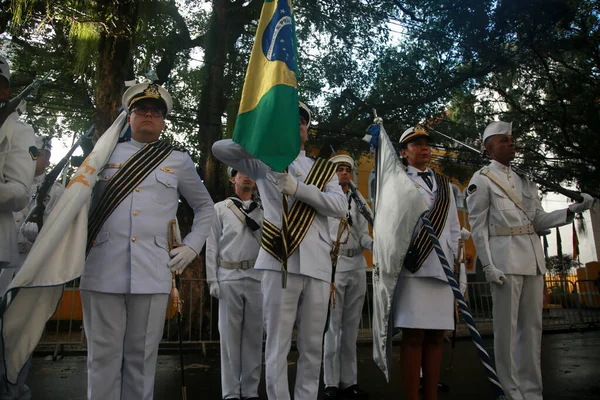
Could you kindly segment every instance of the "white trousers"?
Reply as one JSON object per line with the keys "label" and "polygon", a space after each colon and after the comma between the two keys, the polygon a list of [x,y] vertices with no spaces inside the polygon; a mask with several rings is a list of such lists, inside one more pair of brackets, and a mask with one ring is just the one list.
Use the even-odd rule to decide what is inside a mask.
{"label": "white trousers", "polygon": [[361,269],[347,272],[336,273],[336,309],[331,306],[329,328],[325,334],[324,347],[324,380],[326,386],[333,386],[344,389],[357,383],[357,365],[356,344],[367,286],[365,270]]}
{"label": "white trousers", "polygon": [[534,276],[512,275],[507,274],[505,283],[501,286],[491,283],[491,292],[493,301],[494,335],[494,347],[496,368],[500,381],[509,400],[542,400],[541,346],[543,293],[543,275]]}
{"label": "white trousers", "polygon": [[[0,400],[29,400],[31,397],[30,389],[25,384],[31,364],[31,356],[18,375],[16,384],[12,384],[6,381],[4,377],[5,373],[4,356],[4,345],[2,341],[0,341],[0,375],[3,379],[0,379]],[[20,268],[3,268],[9,264],[1,261],[0,264],[0,298],[4,296],[12,279],[18,270]]]}
{"label": "white trousers", "polygon": [[87,338],[88,353],[87,357],[88,377],[88,400],[152,400],[153,396],[158,349],[159,343],[162,337],[168,300],[168,294],[114,294],[83,290],[81,292],[85,333]]}
{"label": "white trousers", "polygon": [[221,374],[222,394],[224,399],[258,397],[258,387],[260,382],[262,358],[263,323],[261,282],[249,278],[245,279],[219,282],[220,295],[219,300],[219,322],[221,361]]}
{"label": "white trousers", "polygon": [[265,353],[267,395],[270,400],[290,400],[288,381],[287,357],[290,350],[294,323],[297,323],[297,337],[296,342],[299,354],[294,392],[294,400],[317,400],[321,365],[323,333],[326,321],[329,292],[329,282],[297,274],[287,274],[287,289],[282,289],[281,275],[279,271],[265,270],[262,283],[263,295],[263,310],[265,326],[267,335]]}

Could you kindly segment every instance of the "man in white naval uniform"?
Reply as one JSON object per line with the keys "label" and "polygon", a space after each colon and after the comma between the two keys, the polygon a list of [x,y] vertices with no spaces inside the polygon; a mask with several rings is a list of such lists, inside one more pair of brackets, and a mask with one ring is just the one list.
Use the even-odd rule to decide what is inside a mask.
{"label": "man in white naval uniform", "polygon": [[263,323],[261,281],[263,272],[254,268],[259,253],[263,210],[254,200],[253,193],[256,184],[245,175],[229,167],[228,172],[235,194],[227,199],[215,204],[215,213],[211,232],[206,245],[206,273],[211,295],[219,300],[219,320],[218,324],[220,335],[222,399],[258,399],[258,388],[260,381],[262,362]]}
{"label": "man in white naval uniform", "polygon": [[[35,176],[30,192],[31,193],[28,205],[22,210],[13,214],[15,223],[17,228],[18,240],[19,260],[18,267],[14,268],[5,268],[0,271],[0,297],[4,296],[13,277],[16,275],[27,256],[38,234],[38,225],[34,222],[24,222],[29,213],[35,206],[39,188],[42,184],[46,175],[45,172],[50,163],[50,138],[44,138],[36,136],[37,159],[35,161]],[[0,394],[0,400],[11,398],[21,400],[29,399],[31,396],[29,387],[25,384],[30,366],[30,361],[28,361],[19,374],[13,397],[4,397]],[[44,200],[45,207],[44,218],[46,218],[64,191],[64,187],[59,183],[55,182],[46,196]]]}
{"label": "man in white naval uniform", "polygon": [[297,325],[297,346],[299,355],[294,393],[294,400],[316,400],[318,395],[323,335],[326,320],[331,277],[330,242],[327,217],[340,218],[346,216],[347,202],[332,167],[331,179],[321,191],[317,186],[303,183],[316,161],[306,156],[304,146],[308,138],[308,125],[310,121],[310,111],[301,102],[300,109],[300,120],[301,152],[289,167],[287,174],[275,172],[232,140],[222,140],[215,143],[212,149],[218,159],[255,180],[260,193],[264,208],[263,239],[267,221],[273,225],[275,230],[281,228],[283,195],[289,195],[289,206],[293,205],[294,200],[302,202],[316,210],[316,214],[297,250],[289,258],[287,264],[288,272],[286,289],[282,288],[281,262],[262,246],[260,250],[255,268],[264,270],[262,287],[264,324],[267,336],[265,354],[267,392],[269,399],[290,400],[290,391],[288,385],[287,358],[291,345],[293,327]]}
{"label": "man in white naval uniform", "polygon": [[486,127],[483,138],[485,148],[491,160],[490,164],[475,173],[467,189],[467,203],[472,234],[478,257],[482,263],[487,281],[491,283],[491,291],[493,303],[495,364],[498,376],[508,399],[515,400],[542,400],[542,382],[540,358],[541,350],[542,316],[544,275],[546,271],[544,256],[538,232],[572,222],[574,214],[589,209],[593,204],[593,198],[585,193],[583,203],[570,204],[569,208],[548,213],[542,209],[536,184],[514,172],[510,164],[515,156],[515,146],[513,140],[511,123],[496,121]]}
{"label": "man in white naval uniform", "polygon": [[[38,157],[35,145],[35,135],[33,129],[19,119],[19,114],[15,110],[0,127],[0,243],[0,268],[17,267],[19,263],[17,240],[17,231],[13,216],[13,212],[18,212],[27,206],[34,177],[35,169],[34,159]],[[0,105],[8,100],[10,91],[10,72],[7,60],[0,56]]]}
{"label": "man in white naval uniform", "polygon": [[[19,266],[23,263],[28,254],[30,249],[38,234],[38,225],[34,222],[29,222],[25,223],[26,218],[36,205],[36,201],[39,189],[44,181],[46,174],[46,170],[50,164],[51,150],[51,138],[36,136],[36,145],[38,153],[35,166],[35,177],[30,192],[31,193],[29,201],[26,207],[20,211],[13,214],[18,233],[18,241],[20,261]],[[58,182],[54,182],[50,190],[46,195],[44,201],[45,208],[44,213],[44,221],[52,210],[60,197],[64,191],[64,186]],[[11,271],[7,270],[0,272],[0,298],[4,295],[13,276],[17,273],[19,268],[16,268]]]}
{"label": "man in white naval uniform", "polygon": [[[91,207],[88,238],[89,253],[80,285],[88,352],[88,400],[124,399],[152,400],[158,348],[162,335],[168,298],[171,287],[172,272],[181,272],[200,252],[209,233],[214,212],[213,203],[203,184],[189,155],[181,151],[166,152],[158,161],[139,158],[139,154],[148,155],[147,149],[173,149],[158,139],[165,126],[164,116],[172,109],[172,99],[165,89],[155,84],[141,83],[131,87],[123,94],[123,107],[129,111],[128,121],[131,127],[131,140],[118,143],[96,185]],[[169,251],[170,221],[175,219],[180,195],[184,197],[195,213],[191,231],[184,239],[181,246]],[[128,186],[119,186],[121,201],[110,215],[99,214],[104,219],[92,241],[98,210],[105,210],[109,188],[121,185],[121,177]],[[140,172],[159,162],[159,164],[139,179]]]}
{"label": "man in white naval uniform", "polygon": [[[366,277],[367,264],[363,254],[364,250],[372,251],[373,240],[369,234],[368,223],[366,219],[359,211],[359,207],[351,196],[349,185],[354,167],[354,161],[349,155],[337,155],[329,160],[337,166],[336,172],[340,184],[347,198],[347,214],[346,218],[350,232],[346,230],[339,239],[346,242],[340,245],[335,275],[336,301],[336,307],[331,306],[329,327],[325,334],[323,363],[325,388],[324,399],[336,399],[340,394],[343,398],[354,399],[361,399],[368,398],[368,393],[357,386],[357,365],[356,344],[367,286]],[[335,242],[338,238],[339,219],[329,218],[330,238]]]}
{"label": "man in white naval uniform", "polygon": [[[38,156],[35,144],[35,135],[32,128],[19,120],[19,114],[15,110],[6,120],[0,128],[0,271],[7,271],[5,275],[11,276],[13,272],[20,264],[19,257],[17,228],[13,217],[13,213],[23,209],[28,202],[35,171],[35,164],[34,159]],[[5,378],[4,364],[0,362],[0,375],[2,376],[0,384],[0,400],[11,400],[16,399],[25,400],[30,398],[31,394],[24,382],[27,373],[20,374],[16,385],[8,383]],[[7,60],[0,56],[0,105],[9,99],[10,88],[10,72]],[[0,351],[4,351],[1,343],[0,345]]]}
{"label": "man in white naval uniform", "polygon": [[[423,377],[422,382],[423,398],[429,400],[437,398],[444,331],[454,329],[454,297],[441,263],[421,222],[416,230],[397,283],[393,303],[392,315],[394,328],[402,328],[401,358],[404,387],[407,400],[415,400],[419,399],[420,373],[422,368]],[[407,166],[406,174],[418,189],[429,211],[427,215],[432,224],[447,259],[452,264],[457,256],[460,233],[460,226],[453,192],[448,178],[436,173],[427,166],[431,158],[430,136],[423,128],[417,127],[407,129],[401,136],[399,145],[403,163]]]}

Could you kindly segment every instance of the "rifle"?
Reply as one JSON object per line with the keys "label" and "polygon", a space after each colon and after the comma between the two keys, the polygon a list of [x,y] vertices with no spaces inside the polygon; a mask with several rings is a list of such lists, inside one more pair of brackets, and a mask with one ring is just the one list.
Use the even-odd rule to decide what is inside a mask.
{"label": "rifle", "polygon": [[359,212],[366,218],[369,223],[373,226],[374,221],[374,217],[373,213],[371,209],[366,202],[366,201],[358,189],[355,183],[351,179],[349,182],[349,186],[351,193],[352,198],[353,198],[358,206]]}
{"label": "rifle", "polygon": [[46,176],[37,193],[36,200],[36,204],[27,217],[24,223],[31,222],[35,222],[37,225],[39,230],[41,231],[43,224],[43,220],[45,209],[44,199],[50,191],[54,183],[69,160],[74,151],[79,147],[83,140],[91,137],[94,131],[95,126],[91,125],[83,136],[82,135],[67,153]]}
{"label": "rifle", "polygon": [[[583,198],[580,193],[564,188],[561,186],[546,180],[546,179],[536,176],[516,166],[512,165],[510,166],[516,173],[525,177],[536,183],[546,187],[553,191],[563,195],[577,202],[582,202]],[[459,144],[477,154],[483,157],[487,157],[482,151],[478,150],[471,146],[450,136],[438,131],[434,129],[433,131]]]}
{"label": "rifle", "polygon": [[28,86],[21,92],[0,109],[0,128],[6,120],[18,107],[22,100],[23,100],[35,89],[40,86],[42,82],[46,80],[51,73],[47,73],[46,75],[41,78],[36,79]]}

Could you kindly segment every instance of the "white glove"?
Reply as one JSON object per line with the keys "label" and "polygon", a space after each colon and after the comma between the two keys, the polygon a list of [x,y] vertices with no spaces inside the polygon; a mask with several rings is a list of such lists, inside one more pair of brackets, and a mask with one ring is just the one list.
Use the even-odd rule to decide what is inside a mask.
{"label": "white glove", "polygon": [[462,294],[466,297],[467,285],[466,265],[463,263],[461,263],[460,266],[459,288]]}
{"label": "white glove", "polygon": [[28,241],[33,243],[37,237],[39,232],[37,224],[34,222],[26,222],[21,228],[21,232],[22,234]]}
{"label": "white glove", "polygon": [[487,282],[497,284],[501,286],[506,282],[506,279],[505,274],[494,266],[490,264],[483,268]]}
{"label": "white glove", "polygon": [[594,198],[588,194],[584,193],[581,193],[582,198],[583,196],[583,201],[579,203],[574,203],[569,205],[568,208],[572,213],[580,213],[589,209],[593,207],[594,202]]}
{"label": "white glove", "polygon": [[294,177],[287,173],[280,173],[272,170],[267,172],[267,178],[277,185],[281,193],[292,196],[294,196],[296,192],[298,185],[298,181]]}
{"label": "white glove", "polygon": [[209,292],[211,296],[217,299],[219,299],[220,295],[220,288],[218,282],[213,282],[215,283],[210,284]]}
{"label": "white glove", "polygon": [[460,232],[460,236],[463,241],[464,241],[468,240],[471,236],[471,232],[465,228],[463,227]]}
{"label": "white glove", "polygon": [[167,265],[172,272],[182,273],[185,268],[197,257],[197,253],[193,249],[185,245],[172,249],[169,254],[172,258]]}

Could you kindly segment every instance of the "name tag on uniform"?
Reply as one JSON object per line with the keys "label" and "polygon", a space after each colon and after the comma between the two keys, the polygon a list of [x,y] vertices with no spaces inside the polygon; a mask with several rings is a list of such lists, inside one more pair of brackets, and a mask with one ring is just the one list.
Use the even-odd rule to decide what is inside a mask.
{"label": "name tag on uniform", "polygon": [[166,173],[173,174],[175,174],[175,171],[173,169],[166,167],[161,167],[160,170]]}

